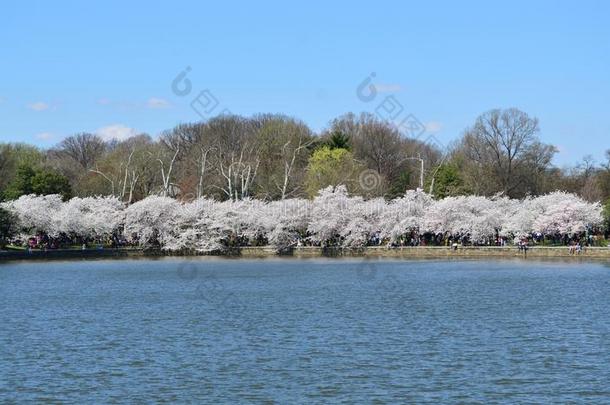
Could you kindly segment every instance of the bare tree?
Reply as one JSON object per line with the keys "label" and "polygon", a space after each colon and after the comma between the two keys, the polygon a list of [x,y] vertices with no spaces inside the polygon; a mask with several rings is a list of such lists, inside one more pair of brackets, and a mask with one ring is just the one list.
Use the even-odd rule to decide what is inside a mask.
{"label": "bare tree", "polygon": [[259,147],[254,139],[255,129],[251,121],[237,116],[219,116],[209,121],[207,129],[213,150],[213,159],[210,163],[219,177],[219,181],[211,186],[222,192],[226,198],[234,200],[242,199],[251,196],[254,182],[256,178],[260,164]]}
{"label": "bare tree", "polygon": [[221,188],[229,199],[236,200],[242,199],[250,196],[251,187],[257,174],[258,168],[260,164],[260,159],[256,158],[252,161],[250,156],[253,152],[246,143],[240,151],[219,151],[217,162],[220,173],[225,181],[225,185]]}
{"label": "bare tree", "polygon": [[258,145],[257,150],[261,163],[259,169],[260,176],[257,181],[256,188],[257,195],[261,198],[270,199],[282,199],[305,192],[304,187],[305,170],[310,152],[310,148],[315,141],[310,129],[303,122],[284,115],[260,115],[252,118],[255,131],[254,142]]}
{"label": "bare tree", "polygon": [[356,159],[370,169],[375,170],[383,181],[383,185],[376,190],[379,195],[383,195],[390,198],[404,193],[405,189],[410,188],[421,187],[423,171],[421,169],[421,160],[413,159],[414,156],[418,156],[425,161],[427,167],[434,167],[441,156],[441,152],[418,140],[403,137],[398,129],[390,123],[382,120],[371,114],[364,113],[357,115],[349,113],[332,121],[330,127],[322,137],[329,139],[338,135],[349,139],[349,145]]}
{"label": "bare tree", "polygon": [[148,191],[141,190],[138,194],[136,190],[141,179],[145,177],[151,177],[153,166],[150,157],[158,155],[159,145],[153,142],[151,138],[146,134],[142,134],[117,143],[104,157],[98,160],[93,168],[89,169],[89,172],[100,176],[110,187],[110,191],[111,195],[117,196],[127,203],[133,202],[137,194],[141,197],[148,195]]}
{"label": "bare tree", "polygon": [[115,181],[108,175],[101,170],[100,170],[98,166],[96,165],[95,169],[89,169],[90,172],[97,174],[101,176],[107,181],[108,181],[111,187],[111,195],[115,197]]}
{"label": "bare tree", "polygon": [[173,193],[171,189],[171,177],[177,157],[180,152],[180,148],[181,147],[177,146],[171,159],[167,165],[166,169],[166,163],[162,157],[158,157],[157,160],[160,165],[160,171],[163,184],[162,193],[163,196],[169,196]]}
{"label": "bare tree", "polygon": [[88,133],[81,133],[65,138],[59,145],[58,152],[63,155],[69,157],[80,165],[83,169],[89,169],[93,167],[96,160],[100,158],[104,153],[106,149],[106,145],[100,136]]}
{"label": "bare tree", "polygon": [[283,159],[284,168],[282,184],[276,184],[281,193],[281,200],[283,200],[298,190],[301,185],[296,185],[293,189],[289,191],[289,187],[297,161],[297,159],[302,152],[304,150],[314,143],[314,139],[307,139],[300,135],[296,141],[293,140],[289,140],[283,145],[281,154]]}
{"label": "bare tree", "polygon": [[215,148],[211,147],[199,147],[200,153],[198,161],[200,170],[199,171],[199,177],[197,187],[197,198],[201,198],[203,196],[204,186],[204,179],[207,167],[208,159],[208,154]]}
{"label": "bare tree", "polygon": [[512,108],[504,110],[492,110],[478,117],[473,127],[467,130],[464,136],[462,146],[466,155],[475,165],[473,174],[480,186],[484,181],[482,192],[487,194],[500,191],[507,195],[512,196],[522,193],[522,186],[527,180],[532,164],[547,165],[555,150],[539,142],[536,135],[539,131],[538,120],[517,109]]}

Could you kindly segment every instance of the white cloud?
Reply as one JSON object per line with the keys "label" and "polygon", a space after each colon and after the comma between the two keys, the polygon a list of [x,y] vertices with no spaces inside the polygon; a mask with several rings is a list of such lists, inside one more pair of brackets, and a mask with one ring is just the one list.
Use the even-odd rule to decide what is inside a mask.
{"label": "white cloud", "polygon": [[47,132],[42,132],[44,133],[39,133],[35,135],[35,138],[38,140],[43,141],[47,141],[51,140],[56,137],[51,133]]}
{"label": "white cloud", "polygon": [[433,134],[441,131],[443,126],[442,127],[442,123],[433,121],[429,122],[428,121],[425,125],[426,132]]}
{"label": "white cloud", "polygon": [[40,102],[35,102],[28,105],[28,108],[35,111],[44,111],[49,109],[50,107],[50,105],[44,102],[38,101]]}
{"label": "white cloud", "polygon": [[153,109],[161,109],[170,107],[172,105],[167,100],[160,98],[153,97],[149,99],[148,99],[146,103],[146,107]]}
{"label": "white cloud", "polygon": [[107,141],[115,139],[121,141],[129,138],[133,136],[137,135],[137,131],[134,129],[126,126],[122,124],[116,124],[108,126],[98,129],[96,132],[101,138]]}

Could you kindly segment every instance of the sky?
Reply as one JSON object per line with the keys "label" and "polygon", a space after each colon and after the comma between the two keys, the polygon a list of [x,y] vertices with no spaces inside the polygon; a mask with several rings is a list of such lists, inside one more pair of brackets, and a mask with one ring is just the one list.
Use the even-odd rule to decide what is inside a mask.
{"label": "sky", "polygon": [[[25,142],[49,148],[65,137],[80,132],[95,132],[108,139],[121,139],[143,131],[154,136],[180,123],[194,122],[227,112],[249,116],[258,113],[282,113],[301,119],[317,132],[324,129],[331,119],[348,112],[372,112],[396,122],[412,118],[426,130],[416,134],[443,147],[459,137],[478,115],[494,108],[516,107],[539,119],[541,140],[558,146],[557,166],[573,165],[588,154],[602,162],[604,150],[610,147],[610,1],[421,2],[383,1],[232,2],[228,1],[107,1],[101,2],[8,0],[0,8],[0,142]],[[371,94],[369,84],[377,90]]]}

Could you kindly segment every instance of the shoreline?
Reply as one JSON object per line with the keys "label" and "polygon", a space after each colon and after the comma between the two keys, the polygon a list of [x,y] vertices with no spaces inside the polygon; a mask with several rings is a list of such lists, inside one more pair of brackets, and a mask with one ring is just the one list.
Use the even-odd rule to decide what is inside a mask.
{"label": "shoreline", "polygon": [[394,247],[371,246],[360,249],[327,248],[317,247],[297,247],[280,254],[272,247],[262,246],[237,248],[221,253],[198,253],[193,251],[171,252],[138,248],[92,249],[65,249],[22,251],[11,250],[7,251],[0,251],[0,262],[14,260],[73,259],[91,259],[117,257],[130,258],[128,257],[195,256],[239,257],[248,258],[283,257],[305,258],[328,257],[366,257],[389,258],[435,258],[439,259],[464,258],[479,258],[483,257],[492,258],[552,258],[583,259],[587,258],[610,259],[610,247],[588,247],[580,254],[570,254],[568,246],[554,247],[545,247],[537,246],[529,248],[526,255],[515,246],[502,247],[490,246],[459,246],[456,251],[452,247],[438,246]]}

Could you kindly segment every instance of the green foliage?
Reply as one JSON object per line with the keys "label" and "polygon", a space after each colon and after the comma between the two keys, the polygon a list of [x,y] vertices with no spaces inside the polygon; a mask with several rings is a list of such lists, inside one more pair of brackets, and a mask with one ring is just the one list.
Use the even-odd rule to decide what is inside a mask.
{"label": "green foliage", "polygon": [[0,248],[4,248],[6,246],[8,239],[16,233],[17,229],[17,219],[8,211],[0,207]]}
{"label": "green foliage", "polygon": [[16,199],[22,195],[33,194],[43,195],[52,194],[60,194],[65,199],[70,198],[72,194],[71,187],[68,179],[64,176],[51,170],[36,168],[28,164],[21,164],[18,168],[13,179],[9,184],[3,194],[5,199]]}
{"label": "green foliage", "polygon": [[[143,133],[123,141],[105,142],[92,134],[79,134],[69,137],[48,150],[20,143],[0,143],[0,200],[32,193],[42,194],[59,193],[65,196],[117,195],[127,202],[134,202],[165,188],[163,177],[172,172],[168,181],[181,199],[202,195],[226,199],[227,179],[223,170],[231,169],[231,195],[244,184],[248,185],[245,195],[268,200],[316,195],[315,187],[344,183],[351,192],[367,197],[383,196],[389,199],[404,195],[405,190],[419,187],[419,163],[404,159],[420,154],[425,161],[426,175],[424,191],[432,190],[436,198],[470,194],[489,196],[504,191],[505,195],[518,198],[561,190],[578,194],[590,201],[610,200],[610,151],[606,151],[606,160],[598,165],[586,157],[578,167],[561,169],[550,164],[556,148],[537,139],[537,120],[518,110],[510,109],[487,112],[452,145],[445,159],[436,146],[418,140],[402,137],[395,127],[372,114],[346,114],[331,121],[329,128],[316,135],[303,121],[282,115],[262,114],[249,118],[230,115],[222,115],[200,123],[179,125],[165,132],[158,141]],[[360,186],[359,177],[365,167],[369,169],[367,179],[377,179],[375,187]],[[176,149],[178,154],[171,171],[169,165]],[[519,148],[515,150],[517,136],[524,136]],[[325,158],[309,160],[315,152]],[[520,122],[527,122],[529,130],[524,132]],[[329,150],[339,151],[334,156]]]}
{"label": "green foliage", "polygon": [[[464,183],[459,169],[457,165],[451,163],[447,164],[444,164],[439,168],[434,177],[433,195],[437,198],[444,198],[448,196],[452,196],[459,195],[464,193]],[[432,179],[430,179],[427,186],[428,188]]]}
{"label": "green foliage", "polygon": [[71,187],[68,179],[64,176],[58,173],[51,171],[38,171],[32,179],[32,188],[34,193],[39,195],[56,194],[60,194],[65,200],[71,197]]}
{"label": "green foliage", "polygon": [[396,180],[391,184],[386,197],[388,199],[392,199],[403,196],[410,187],[411,182],[413,173],[410,171],[402,171]]}
{"label": "green foliage", "polygon": [[20,165],[26,165],[35,166],[44,160],[44,154],[37,148],[33,146],[19,143],[15,144],[10,143],[8,144],[0,144],[0,194],[11,183],[15,176],[17,169]]}
{"label": "green foliage", "polygon": [[32,180],[36,173],[36,172],[32,166],[27,164],[21,164],[17,169],[15,175],[13,179],[8,185],[4,193],[4,197],[7,199],[15,199],[22,195],[33,194],[32,184]]}
{"label": "green foliage", "polygon": [[331,135],[326,145],[331,149],[344,149],[349,151],[351,149],[349,136],[340,131],[334,131]]}
{"label": "green foliage", "polygon": [[342,148],[337,148],[333,149],[328,146],[324,146],[313,153],[309,160],[306,178],[306,187],[307,191],[310,196],[315,196],[319,190],[328,186],[336,186],[342,184],[348,186],[348,191],[353,192],[359,189],[358,182],[359,173],[363,170],[363,167],[355,161],[352,154],[349,150]]}

